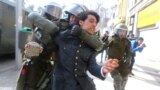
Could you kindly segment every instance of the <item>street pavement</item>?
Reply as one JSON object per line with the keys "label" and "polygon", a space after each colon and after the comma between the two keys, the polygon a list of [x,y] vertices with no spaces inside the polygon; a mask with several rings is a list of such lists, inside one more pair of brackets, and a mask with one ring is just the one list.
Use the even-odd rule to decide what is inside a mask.
{"label": "street pavement", "polygon": [[[153,60],[145,58],[145,56],[140,55],[142,54],[137,54],[135,60],[136,58],[135,64],[133,68],[133,72],[135,75],[131,77],[129,77],[128,82],[127,82],[125,90],[160,90],[160,59],[159,61],[157,60]],[[103,81],[94,77],[93,76],[94,80],[95,84],[96,84],[97,90],[114,90],[113,85],[113,80],[110,75],[109,73],[107,77],[104,81]],[[97,63],[100,63],[100,59],[101,55],[98,55],[97,58]],[[104,60],[104,57],[103,58]]]}
{"label": "street pavement", "polygon": [[0,90],[15,90],[16,83],[17,77],[19,70],[16,69],[16,64],[14,59],[12,58],[4,58],[0,57]]}
{"label": "street pavement", "polygon": [[[135,75],[136,76],[129,77],[129,79],[127,83],[126,88],[125,90],[160,90],[160,69],[158,65],[160,65],[160,60],[158,63],[157,61],[155,62],[152,60],[144,60],[144,58],[140,57],[136,57],[136,63],[135,63],[133,72]],[[19,71],[16,68],[15,60],[9,60],[5,62],[0,62],[0,90],[15,90],[16,83]],[[93,79],[96,85],[97,90],[114,90],[113,87],[113,80],[110,75],[111,74],[108,74],[106,79],[103,81],[93,76],[91,76]],[[97,58],[97,63],[100,63],[100,55],[98,55]]]}
{"label": "street pavement", "polygon": [[[133,74],[134,72],[135,76],[129,77],[128,82],[127,82],[125,90],[160,90],[160,77],[146,73],[143,71],[137,69],[140,67],[135,66],[134,69]],[[103,81],[99,79],[95,78],[94,81],[96,85],[97,89],[98,90],[114,90],[113,85],[113,80],[110,75],[110,73],[107,78],[105,78],[107,79]]]}

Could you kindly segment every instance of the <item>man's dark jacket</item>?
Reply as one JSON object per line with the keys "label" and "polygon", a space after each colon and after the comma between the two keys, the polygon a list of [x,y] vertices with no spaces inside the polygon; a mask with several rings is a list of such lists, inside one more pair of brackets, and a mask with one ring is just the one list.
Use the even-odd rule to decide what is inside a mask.
{"label": "man's dark jacket", "polygon": [[96,90],[95,87],[93,80],[88,76],[86,72],[87,70],[93,75],[101,79],[105,79],[101,74],[101,66],[99,66],[96,62],[95,55],[96,57],[96,52],[86,44],[78,38],[69,34],[69,33],[67,34],[62,32],[58,34],[60,35],[56,35],[56,37],[54,37],[54,43],[57,44],[59,52],[59,59],[55,68],[53,77],[52,90]]}

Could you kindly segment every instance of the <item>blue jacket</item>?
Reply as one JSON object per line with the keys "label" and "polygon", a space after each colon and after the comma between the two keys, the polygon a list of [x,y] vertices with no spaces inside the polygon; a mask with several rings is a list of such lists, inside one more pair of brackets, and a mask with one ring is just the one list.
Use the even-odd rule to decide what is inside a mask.
{"label": "blue jacket", "polygon": [[65,34],[62,32],[54,38],[54,42],[56,43],[58,47],[59,59],[57,62],[54,73],[52,88],[54,88],[51,90],[78,90],[77,87],[77,86],[81,87],[78,89],[83,90],[96,90],[92,79],[88,76],[86,72],[87,70],[93,75],[101,79],[105,79],[101,74],[101,66],[97,65],[95,57],[96,57],[96,52],[85,43],[78,38],[69,34]]}
{"label": "blue jacket", "polygon": [[136,40],[132,40],[131,43],[132,54],[133,52],[135,54],[137,52],[142,52],[143,50],[143,48],[138,47],[138,42]]}

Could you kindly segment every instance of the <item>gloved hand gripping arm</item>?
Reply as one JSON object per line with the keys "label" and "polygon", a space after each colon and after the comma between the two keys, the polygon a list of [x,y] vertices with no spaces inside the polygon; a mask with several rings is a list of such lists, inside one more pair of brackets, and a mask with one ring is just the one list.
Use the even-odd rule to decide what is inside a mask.
{"label": "gloved hand gripping arm", "polygon": [[102,41],[102,40],[99,39],[97,35],[92,35],[88,33],[84,30],[79,27],[78,25],[75,25],[72,27],[71,34],[77,36],[86,43],[90,46],[97,51],[99,51],[103,48],[104,44]]}

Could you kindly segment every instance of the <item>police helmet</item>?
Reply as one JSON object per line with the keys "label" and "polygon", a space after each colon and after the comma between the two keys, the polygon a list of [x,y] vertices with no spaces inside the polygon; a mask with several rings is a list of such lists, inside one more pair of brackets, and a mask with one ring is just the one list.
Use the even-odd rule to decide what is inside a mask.
{"label": "police helmet", "polygon": [[57,19],[59,19],[60,18],[62,13],[62,9],[60,5],[59,4],[54,2],[52,2],[48,3],[48,4],[44,6],[44,12]]}
{"label": "police helmet", "polygon": [[76,16],[80,13],[86,11],[88,11],[88,8],[85,6],[81,4],[77,4],[75,3],[66,8],[64,12],[67,14]]}
{"label": "police helmet", "polygon": [[119,31],[122,30],[127,32],[128,31],[128,27],[123,23],[121,23],[117,24],[114,28],[115,32],[115,34],[118,34]]}

